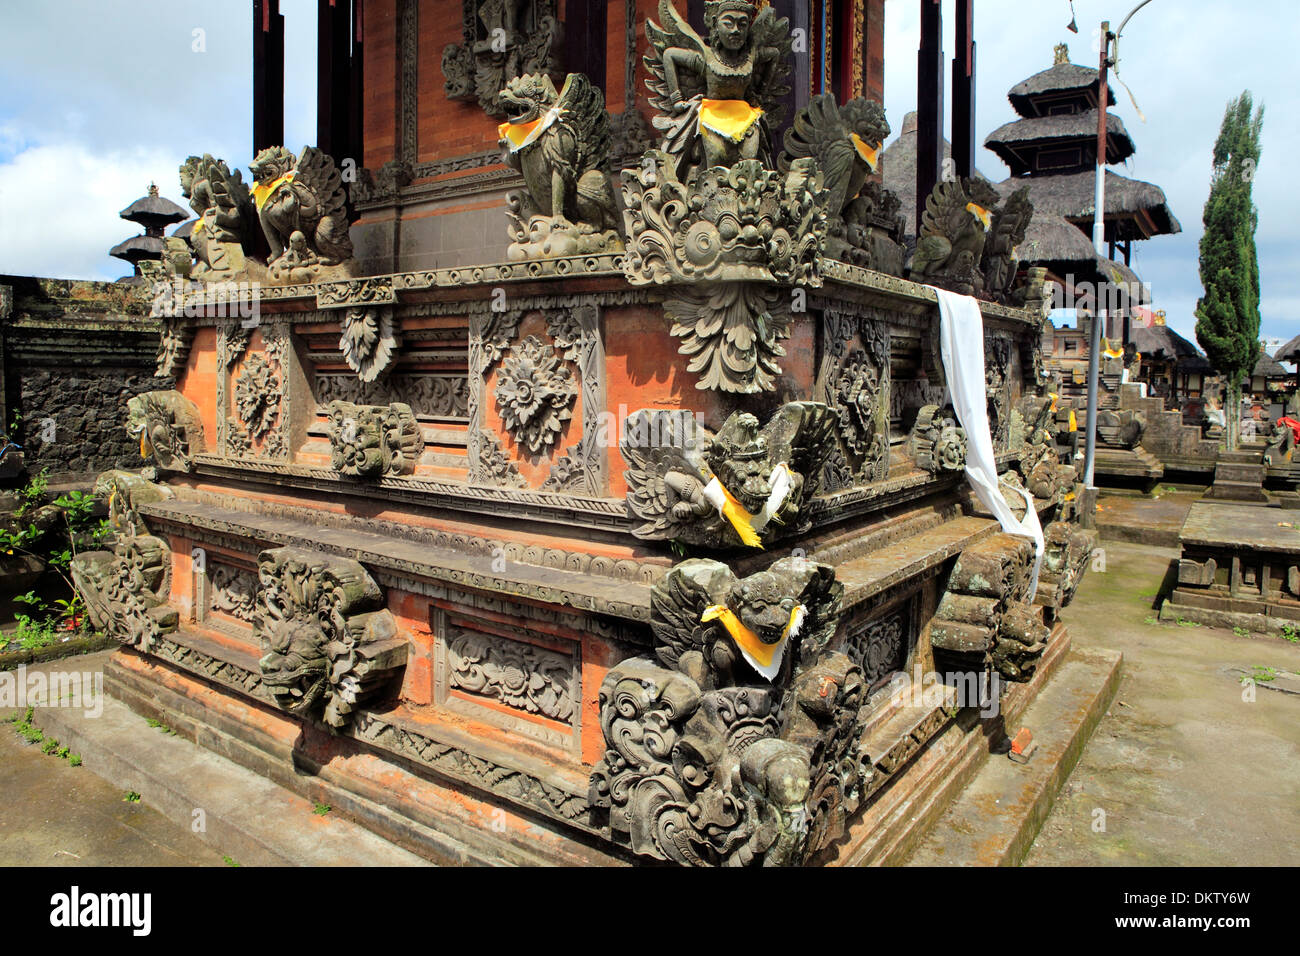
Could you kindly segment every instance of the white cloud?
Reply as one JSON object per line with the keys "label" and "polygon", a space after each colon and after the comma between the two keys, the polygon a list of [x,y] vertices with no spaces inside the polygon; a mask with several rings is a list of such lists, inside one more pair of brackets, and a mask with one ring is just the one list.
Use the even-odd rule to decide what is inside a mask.
{"label": "white cloud", "polygon": [[159,183],[163,194],[183,205],[178,188],[167,188],[176,178],[177,160],[168,150],[155,149],[105,153],[94,151],[79,143],[28,147],[0,165],[0,273],[84,279],[114,279],[130,273],[130,265],[108,256],[108,250],[122,240],[140,232],[139,226],[120,218],[117,213],[146,192],[151,181]]}

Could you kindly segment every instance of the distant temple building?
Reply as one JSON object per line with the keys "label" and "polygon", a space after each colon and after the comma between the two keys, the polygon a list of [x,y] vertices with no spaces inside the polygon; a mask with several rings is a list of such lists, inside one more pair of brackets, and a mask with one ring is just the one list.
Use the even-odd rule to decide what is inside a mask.
{"label": "distant temple building", "polygon": [[133,266],[135,276],[141,276],[140,262],[144,260],[157,260],[162,258],[164,229],[169,225],[189,219],[190,213],[172,201],[160,196],[158,187],[151,183],[147,195],[136,200],[118,214],[121,218],[139,224],[145,231],[114,246],[110,251],[110,255],[128,262]]}
{"label": "distant temple building", "polygon": [[[1022,264],[1047,266],[1050,277],[1059,283],[1072,302],[1100,283],[1125,283],[1138,292],[1134,305],[1147,304],[1148,296],[1131,267],[1132,242],[1181,232],[1181,226],[1170,209],[1160,187],[1106,170],[1104,232],[1109,248],[1109,258],[1097,256],[1092,240],[1099,99],[1098,70],[1069,63],[1067,46],[1056,47],[1054,65],[1015,86],[1007,96],[1019,118],[993,131],[984,144],[1008,165],[1013,175],[997,187],[1005,196],[1028,185],[1035,212],[1020,253]],[[1107,166],[1126,161],[1136,150],[1120,117],[1107,114]],[[1130,314],[1108,320],[1108,337],[1128,340],[1126,325]],[[1108,90],[1107,108],[1115,103],[1113,90]]]}

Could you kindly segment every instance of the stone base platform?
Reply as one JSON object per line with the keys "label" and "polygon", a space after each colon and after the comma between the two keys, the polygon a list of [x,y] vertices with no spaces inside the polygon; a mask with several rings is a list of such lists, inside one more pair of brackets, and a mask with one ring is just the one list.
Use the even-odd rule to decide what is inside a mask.
{"label": "stone base platform", "polygon": [[1106,484],[1141,487],[1148,492],[1164,477],[1165,468],[1159,459],[1141,447],[1128,449],[1100,446],[1096,450],[1095,471],[1096,479]]}
{"label": "stone base platform", "polygon": [[1300,628],[1300,524],[1292,510],[1223,502],[1201,501],[1191,507],[1180,536],[1182,552],[1179,564],[1178,585],[1161,607],[1160,620],[1188,620],[1207,625],[1243,629],[1254,632],[1280,632],[1285,628]]}
{"label": "stone base platform", "polygon": [[1172,548],[1178,548],[1181,530],[1191,506],[1202,496],[1200,491],[1162,492],[1159,498],[1107,492],[1099,498],[1095,515],[1096,527],[1103,541],[1118,541]]}
{"label": "stone base platform", "polygon": [[[291,850],[276,846],[272,815],[263,834],[222,817],[223,797],[249,782],[279,796],[260,798],[278,814],[286,801],[330,804],[333,818],[356,822],[394,846],[378,841],[367,851],[377,863],[420,858],[443,865],[628,865],[634,860],[583,834],[580,820],[570,830],[542,816],[523,818],[517,808],[471,797],[392,757],[369,751],[360,740],[333,737],[255,702],[234,698],[218,686],[124,648],[104,668],[109,710],[128,722],[131,714],[160,720],[186,740],[200,744],[202,759],[159,762],[153,749],[137,747],[139,737],[112,727],[88,726],[79,711],[51,709],[47,719],[69,724],[49,728],[62,739],[77,740],[89,768],[116,781],[144,779],[156,804],[184,826],[194,805],[208,807],[210,829],[230,853],[251,863],[329,863],[317,852],[294,859]],[[1039,762],[1063,782],[1113,690],[1118,658],[1106,669],[1082,666],[1064,627],[1058,624],[1034,679],[1007,690],[999,717],[982,717],[975,707],[945,714],[951,691],[940,708],[909,706],[905,694],[881,709],[877,737],[900,736],[891,750],[898,764],[841,840],[816,861],[828,865],[895,865],[903,862],[927,840],[945,842],[946,827],[936,825],[970,783],[988,770],[991,744],[1002,739],[1004,727],[1018,728],[1030,706],[1052,713],[1052,734],[1065,736],[1078,746]],[[1049,702],[1075,693],[1081,680],[1096,706],[1070,710]],[[551,780],[557,799],[586,781]],[[216,763],[197,776],[191,763]],[[1054,790],[1035,806],[1047,812]],[[546,769],[538,767],[528,779],[544,779]]]}

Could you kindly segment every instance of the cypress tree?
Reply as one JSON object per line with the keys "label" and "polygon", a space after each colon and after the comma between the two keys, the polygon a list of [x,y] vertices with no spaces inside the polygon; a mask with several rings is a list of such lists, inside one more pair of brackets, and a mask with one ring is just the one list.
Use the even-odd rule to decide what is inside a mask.
{"label": "cypress tree", "polygon": [[1214,149],[1211,188],[1203,213],[1205,231],[1200,243],[1200,275],[1205,294],[1197,305],[1196,337],[1212,364],[1226,380],[1225,421],[1229,448],[1236,448],[1239,429],[1241,381],[1249,377],[1258,359],[1260,287],[1255,240],[1257,213],[1252,197],[1253,180],[1259,162],[1263,107],[1255,108],[1249,90],[1228,104]]}

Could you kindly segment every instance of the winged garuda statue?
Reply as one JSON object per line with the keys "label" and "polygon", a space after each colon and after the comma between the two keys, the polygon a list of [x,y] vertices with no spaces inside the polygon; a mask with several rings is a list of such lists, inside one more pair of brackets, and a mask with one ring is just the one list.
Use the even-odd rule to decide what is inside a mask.
{"label": "winged garuda statue", "polygon": [[1022,187],[1007,198],[994,215],[985,245],[983,271],[986,294],[999,301],[1012,301],[1018,263],[1015,250],[1023,242],[1033,214],[1033,205],[1029,198],[1029,187]]}
{"label": "winged garuda statue", "polygon": [[510,80],[498,99],[510,118],[497,128],[506,162],[523,174],[528,193],[511,197],[514,241],[510,257],[577,255],[622,248],[617,231],[621,216],[605,169],[610,149],[610,125],[602,93],[583,74],[575,73],[569,75],[559,93],[546,74],[530,74]]}
{"label": "winged garuda statue", "polygon": [[985,244],[993,222],[998,195],[991,185],[981,180],[954,180],[939,182],[927,198],[921,225],[921,233],[911,266],[912,277],[968,296],[983,293],[985,281],[981,269]]}
{"label": "winged garuda statue", "polygon": [[332,158],[316,147],[305,147],[300,158],[283,146],[263,149],[249,166],[256,180],[252,194],[270,250],[268,266],[273,278],[297,281],[311,281],[335,274],[344,275],[353,253],[342,178]]}
{"label": "winged garuda statue", "polygon": [[828,191],[831,216],[840,215],[861,190],[869,176],[879,170],[879,155],[890,130],[881,103],[857,97],[839,107],[833,94],[827,93],[812,98],[808,105],[797,112],[792,125],[786,132],[780,167],[785,172],[794,158],[811,157],[816,158]]}
{"label": "winged garuda statue", "polygon": [[785,686],[794,667],[815,659],[834,635],[842,586],[836,581],[833,567],[791,556],[777,561],[767,570],[739,579],[726,565],[707,559],[690,559],[675,565],[670,573],[655,586],[651,598],[656,654],[663,665],[688,675],[704,690],[754,683],[755,672],[776,687]]}
{"label": "winged garuda statue", "polygon": [[778,536],[780,527],[797,527],[804,499],[815,492],[823,466],[834,445],[835,415],[825,404],[798,401],[782,406],[762,429],[755,415],[734,412],[715,436],[681,412],[641,410],[628,418],[620,449],[629,467],[626,473],[628,511],[644,522],[633,533],[645,539],[668,540],[720,549],[745,545],[758,548]]}
{"label": "winged garuda statue", "polygon": [[772,155],[770,128],[781,122],[781,100],[788,92],[789,58],[792,46],[788,20],[777,17],[770,4],[759,9],[749,0],[709,0],[705,4],[706,43],[677,12],[671,0],[659,0],[660,25],[648,19],[645,27],[652,50],[645,58],[652,106],[662,112],[653,122],[665,135],[663,150],[677,160],[680,179],[693,179],[692,169],[731,166],[742,159],[759,159],[770,167]]}
{"label": "winged garuda statue", "polygon": [[239,170],[231,171],[224,160],[206,154],[188,157],[179,170],[181,189],[198,219],[193,226],[187,240],[195,262],[190,274],[195,279],[225,281],[245,272],[258,243],[256,210]]}

